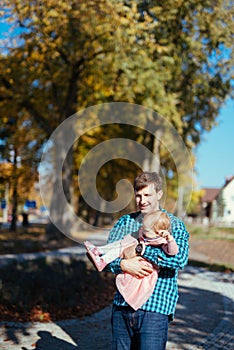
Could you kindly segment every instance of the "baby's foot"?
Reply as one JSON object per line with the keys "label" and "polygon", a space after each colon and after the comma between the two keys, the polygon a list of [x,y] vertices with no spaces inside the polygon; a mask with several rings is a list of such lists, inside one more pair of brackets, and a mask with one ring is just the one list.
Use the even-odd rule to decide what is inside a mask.
{"label": "baby's foot", "polygon": [[100,271],[102,271],[105,267],[107,264],[107,262],[100,256],[93,254],[92,250],[88,251],[87,250],[87,255],[89,259],[97,270]]}
{"label": "baby's foot", "polygon": [[85,241],[84,243],[85,249],[86,247],[87,252],[91,252],[96,256],[101,256],[102,254],[100,250],[97,248],[99,247],[97,247],[90,242],[89,241]]}

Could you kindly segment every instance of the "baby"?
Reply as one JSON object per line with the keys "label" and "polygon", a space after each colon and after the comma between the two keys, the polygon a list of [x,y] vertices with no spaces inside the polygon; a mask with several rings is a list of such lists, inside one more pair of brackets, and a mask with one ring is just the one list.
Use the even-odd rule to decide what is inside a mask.
{"label": "baby", "polygon": [[[140,242],[142,250],[141,255],[144,253],[145,246],[149,245],[160,248],[169,256],[175,256],[178,252],[178,247],[173,237],[170,232],[170,220],[167,214],[159,210],[158,211],[144,215],[143,224],[139,231],[139,236],[138,240],[130,235],[127,235],[121,240],[98,247],[87,241],[84,242],[88,256],[98,271],[102,271],[107,264],[119,257],[126,258],[131,258],[136,256],[135,248]],[[149,262],[142,258],[142,263],[153,267],[153,272],[149,275],[141,279],[135,277],[126,273],[118,274],[116,278],[116,284],[118,289],[128,304],[136,310],[146,302],[152,293],[153,291],[158,277],[159,267]]]}

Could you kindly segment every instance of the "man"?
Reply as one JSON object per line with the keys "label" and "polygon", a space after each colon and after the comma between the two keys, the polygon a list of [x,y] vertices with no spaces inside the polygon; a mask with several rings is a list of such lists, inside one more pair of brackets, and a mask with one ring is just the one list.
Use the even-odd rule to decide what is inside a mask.
{"label": "man", "polygon": [[[188,243],[189,235],[183,223],[180,219],[169,213],[167,213],[170,219],[172,234],[179,248],[179,252],[173,257],[169,256],[160,248],[148,246],[144,246],[140,243],[134,247],[135,253],[134,257],[127,259],[118,258],[108,265],[108,269],[115,274],[127,272],[138,278],[142,278],[152,273],[152,269],[149,264],[144,264],[144,259],[159,266],[160,270],[155,288],[153,293],[144,305],[136,311],[131,308],[125,301],[117,290],[113,303],[112,318],[112,350],[165,350],[166,346],[168,330],[168,324],[173,318],[178,297],[178,288],[177,284],[178,270],[184,268],[188,259],[188,251],[189,247]],[[145,214],[160,210],[159,202],[163,195],[161,178],[156,172],[143,172],[134,180],[134,189],[136,204],[140,212],[138,212],[122,216],[117,222],[111,231],[107,243],[122,239],[126,235],[130,233],[137,232],[142,223],[142,219]]]}

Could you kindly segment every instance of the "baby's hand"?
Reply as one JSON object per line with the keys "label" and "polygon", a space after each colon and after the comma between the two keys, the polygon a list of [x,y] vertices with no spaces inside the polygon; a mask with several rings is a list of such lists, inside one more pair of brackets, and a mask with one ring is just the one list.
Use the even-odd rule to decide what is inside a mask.
{"label": "baby's hand", "polygon": [[165,230],[157,230],[157,234],[162,237],[166,239],[168,242],[172,240],[173,238],[169,231]]}

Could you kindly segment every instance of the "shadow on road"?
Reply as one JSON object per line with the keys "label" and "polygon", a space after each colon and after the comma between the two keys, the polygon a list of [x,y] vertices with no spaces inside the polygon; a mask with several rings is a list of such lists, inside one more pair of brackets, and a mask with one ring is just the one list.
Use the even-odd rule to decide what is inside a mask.
{"label": "shadow on road", "polygon": [[[49,332],[45,331],[40,331],[39,330],[38,335],[40,338],[34,345],[33,343],[33,350],[53,350],[57,349],[66,350],[77,350],[80,348],[77,346],[75,346],[70,343],[67,342],[54,336]],[[31,349],[24,347],[20,348],[23,350],[31,350]]]}

